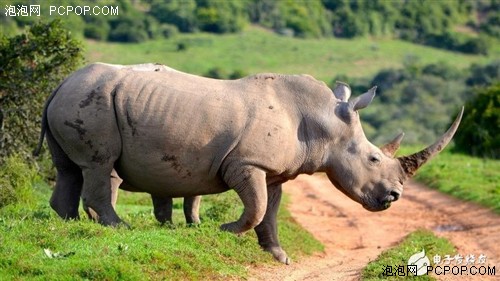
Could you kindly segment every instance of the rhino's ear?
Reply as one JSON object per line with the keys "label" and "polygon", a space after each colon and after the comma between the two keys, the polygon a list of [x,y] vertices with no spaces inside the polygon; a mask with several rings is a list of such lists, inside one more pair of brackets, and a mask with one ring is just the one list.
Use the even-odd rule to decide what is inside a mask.
{"label": "rhino's ear", "polygon": [[365,93],[357,97],[349,102],[350,108],[355,111],[362,109],[368,106],[372,101],[375,95],[376,90],[377,86],[375,86],[369,90]]}
{"label": "rhino's ear", "polygon": [[347,102],[351,95],[351,90],[348,84],[338,81],[337,80],[335,90],[334,88],[333,92],[336,98],[344,102]]}

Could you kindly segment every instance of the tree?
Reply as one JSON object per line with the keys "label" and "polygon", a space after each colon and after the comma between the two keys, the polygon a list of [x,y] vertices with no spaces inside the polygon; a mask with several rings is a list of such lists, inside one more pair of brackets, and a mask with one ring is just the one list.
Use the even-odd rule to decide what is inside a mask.
{"label": "tree", "polygon": [[195,15],[196,3],[194,0],[170,0],[168,1],[154,1],[151,6],[150,12],[149,13],[159,21],[162,23],[165,23],[174,25],[182,32],[192,32],[196,31],[197,27],[196,19]]}
{"label": "tree", "polygon": [[15,153],[28,157],[38,141],[42,111],[45,99],[58,84],[83,61],[81,43],[72,38],[69,31],[63,28],[60,20],[55,20],[48,23],[35,23],[26,33],[8,38],[1,36],[0,41],[0,163],[5,156]]}
{"label": "tree", "polygon": [[137,16],[132,15],[121,15],[117,18],[111,21],[111,25],[112,29],[110,33],[108,38],[110,41],[123,42],[131,42],[136,43],[144,41],[149,39],[145,22],[145,17],[141,15]]}
{"label": "tree", "polygon": [[197,0],[196,16],[198,20],[198,25],[201,30],[209,32],[220,33],[232,33],[241,31],[248,20],[245,10],[246,6],[246,2],[242,1],[229,1],[207,0]]}
{"label": "tree", "polygon": [[481,87],[492,85],[500,80],[500,60],[496,60],[492,62],[483,66],[484,65],[473,64],[470,68],[471,74],[466,81],[467,85],[472,86],[483,86]]}
{"label": "tree", "polygon": [[465,107],[464,117],[454,139],[456,144],[455,149],[472,155],[488,157],[498,159],[500,158],[500,83],[484,88],[480,88],[477,96],[467,103]]}

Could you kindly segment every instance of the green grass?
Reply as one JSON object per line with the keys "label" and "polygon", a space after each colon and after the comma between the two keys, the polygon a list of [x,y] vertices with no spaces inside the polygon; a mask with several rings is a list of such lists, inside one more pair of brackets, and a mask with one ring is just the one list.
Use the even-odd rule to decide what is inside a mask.
{"label": "green grass", "polygon": [[[103,227],[86,219],[78,221],[63,221],[49,208],[48,200],[51,190],[47,184],[37,181],[33,186],[30,204],[20,203],[10,204],[0,209],[0,280],[146,280],[211,279],[245,278],[249,267],[256,264],[273,263],[278,264],[271,255],[261,250],[253,231],[240,236],[218,230],[220,224],[236,218],[240,215],[242,203],[233,191],[211,196],[203,196],[201,212],[202,224],[198,226],[186,226],[183,218],[181,199],[175,199],[174,210],[174,225],[162,226],[154,219],[149,195],[143,194],[121,193],[117,208],[119,215],[131,225],[132,229]],[[293,220],[283,203],[279,213],[279,234],[284,248],[292,259],[296,260],[307,254],[323,250],[323,246]],[[50,258],[45,252],[46,248],[49,252]]]}
{"label": "green grass", "polygon": [[[466,68],[472,63],[485,63],[500,55],[500,48],[495,48],[489,57],[456,53],[387,38],[359,38],[351,40],[333,38],[325,39],[302,39],[279,36],[260,28],[251,26],[241,33],[224,35],[206,34],[181,34],[173,38],[146,42],[137,44],[122,44],[87,41],[86,56],[88,62],[102,62],[124,64],[133,64],[149,62],[156,62],[168,65],[179,70],[195,74],[203,74],[212,68],[218,67],[228,72],[240,70],[249,74],[261,72],[273,72],[293,74],[306,73],[326,82],[330,82],[335,76],[342,74],[352,77],[371,77],[384,68],[401,68],[408,57],[418,57],[422,64],[445,62],[457,68]],[[179,43],[186,45],[186,50],[178,51],[177,47]]]}
{"label": "green grass", "polygon": [[[457,153],[453,153],[446,149],[420,169],[414,179],[440,191],[468,201],[472,201],[489,208],[500,214],[500,161],[491,159],[479,158]],[[421,149],[421,147],[403,148],[403,154],[408,154]]]}
{"label": "green grass", "polygon": [[[405,277],[397,276],[390,276],[384,275],[384,270],[389,266],[393,267],[393,272],[395,272],[394,268],[398,269],[398,266],[403,266],[406,274],[407,266],[409,258],[413,255],[420,252],[421,252],[423,248],[432,265],[433,258],[436,254],[442,256],[455,254],[455,250],[452,244],[446,239],[436,237],[431,231],[425,230],[418,230],[409,234],[399,245],[384,252],[366,266],[362,273],[363,280],[398,280],[405,279]],[[421,276],[411,276],[410,280],[435,280],[432,276],[426,275]]]}

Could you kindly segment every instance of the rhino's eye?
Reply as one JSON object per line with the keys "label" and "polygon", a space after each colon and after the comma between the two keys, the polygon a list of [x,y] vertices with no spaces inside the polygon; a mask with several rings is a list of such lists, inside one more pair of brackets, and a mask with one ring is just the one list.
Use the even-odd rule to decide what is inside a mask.
{"label": "rhino's eye", "polygon": [[376,164],[380,163],[381,159],[380,160],[380,155],[376,154],[373,154],[369,156],[369,160],[371,164]]}

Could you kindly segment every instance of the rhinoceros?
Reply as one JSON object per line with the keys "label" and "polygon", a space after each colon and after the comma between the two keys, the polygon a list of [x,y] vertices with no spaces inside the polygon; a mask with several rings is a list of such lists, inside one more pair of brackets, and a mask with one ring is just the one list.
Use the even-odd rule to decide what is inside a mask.
{"label": "rhinoceros", "polygon": [[80,193],[84,203],[97,212],[100,224],[113,226],[123,223],[111,205],[110,173],[114,168],[127,186],[157,197],[186,197],[224,192],[233,189],[239,196],[245,208],[239,219],[222,225],[220,229],[239,234],[255,229],[260,247],[272,254],[276,260],[289,264],[289,258],[278,242],[276,216],[282,193],[282,184],[300,174],[326,173],[333,185],[369,211],[385,210],[402,195],[404,183],[427,161],[437,154],[449,143],[460,123],[463,109],[446,133],[433,144],[419,152],[408,156],[395,157],[402,135],[379,149],[365,138],[358,112],[369,105],[374,97],[376,86],[356,98],[350,99],[351,91],[346,83],[338,83],[333,91],[325,84],[308,75],[284,75],[268,73],[254,75],[235,80],[221,80],[206,78],[178,71],[142,71],[140,67],[95,63],[82,68],[63,81],[48,99],[42,119],[41,143],[45,134],[57,171],[57,179],[52,198],[66,198],[51,201],[51,206],[62,218],[74,218],[78,215],[73,208],[78,204]]}

